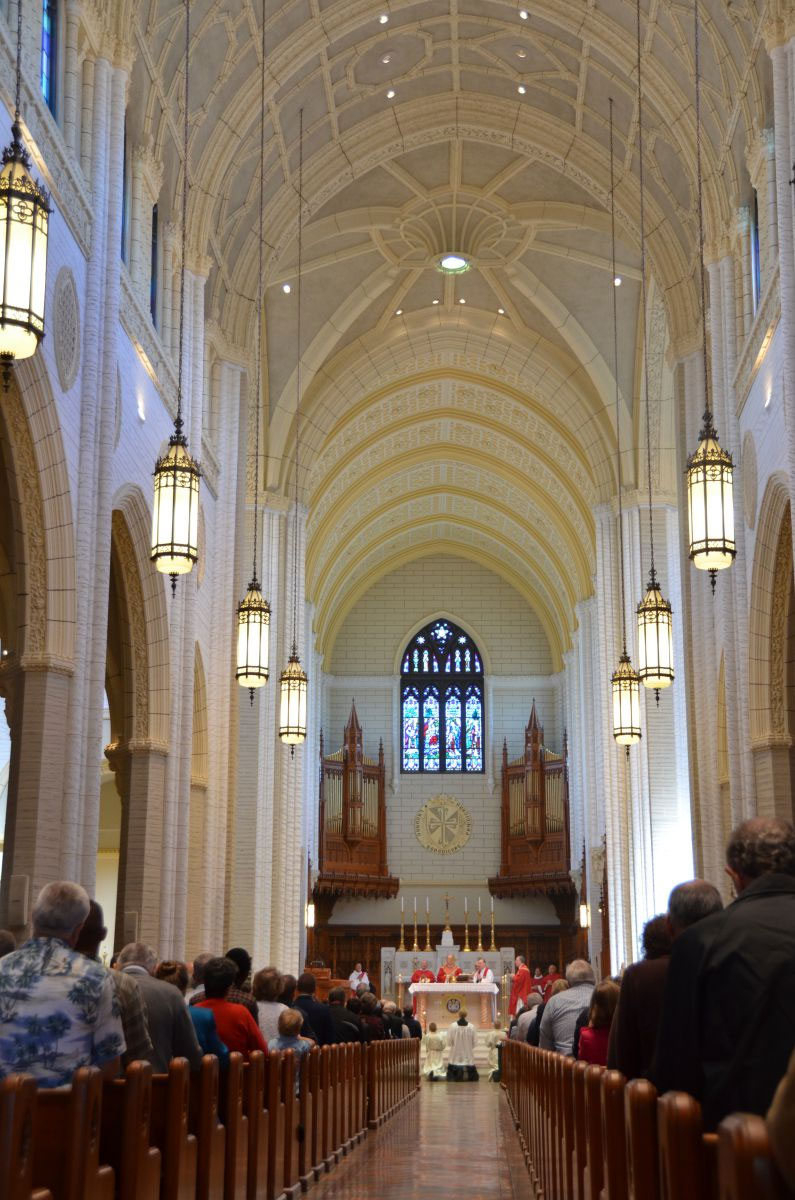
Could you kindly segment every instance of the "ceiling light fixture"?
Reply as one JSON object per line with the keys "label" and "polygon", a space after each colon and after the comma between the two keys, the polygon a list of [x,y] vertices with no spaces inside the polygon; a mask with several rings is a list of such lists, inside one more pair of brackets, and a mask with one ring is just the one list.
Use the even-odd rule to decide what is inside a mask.
{"label": "ceiling light fixture", "polygon": [[525,9],[519,9],[519,14],[520,19],[524,20],[528,20],[529,16],[529,12]]}
{"label": "ceiling light fixture", "polygon": [[433,299],[432,304],[435,305],[439,305],[440,302],[439,299]]}
{"label": "ceiling light fixture", "polygon": [[403,312],[403,310],[404,309],[400,308],[396,310],[395,315],[397,316],[401,316]]}
{"label": "ceiling light fixture", "polygon": [[282,290],[284,294],[289,295],[291,292],[291,285],[288,283],[284,283],[282,286]]}
{"label": "ceiling light fixture", "polygon": [[526,89],[525,85],[520,84],[517,89],[518,93],[521,95],[525,95],[526,93]]}
{"label": "ceiling light fixture", "polygon": [[389,15],[386,13],[381,13],[378,19],[380,24],[385,25],[389,20]]}
{"label": "ceiling light fixture", "polygon": [[614,278],[614,286],[618,287],[621,286],[622,282],[622,277],[618,275],[617,274]]}
{"label": "ceiling light fixture", "polygon": [[462,298],[458,300],[460,305],[465,305],[466,303],[466,299]]}
{"label": "ceiling light fixture", "polygon": [[384,54],[381,59],[381,63],[384,65],[388,65],[391,62],[392,58],[391,54]]}
{"label": "ceiling light fixture", "polygon": [[505,309],[501,307],[497,310],[499,315],[505,315]]}
{"label": "ceiling light fixture", "polygon": [[521,48],[517,48],[516,53],[517,57],[524,60],[527,56],[527,52],[525,49],[520,47]]}
{"label": "ceiling light fixture", "polygon": [[391,100],[395,98],[396,93],[394,89],[389,89],[386,94],[388,100]]}
{"label": "ceiling light fixture", "polygon": [[438,261],[438,269],[444,273],[451,275],[457,275],[462,274],[469,270],[471,265],[470,259],[460,253],[448,252],[441,257]]}

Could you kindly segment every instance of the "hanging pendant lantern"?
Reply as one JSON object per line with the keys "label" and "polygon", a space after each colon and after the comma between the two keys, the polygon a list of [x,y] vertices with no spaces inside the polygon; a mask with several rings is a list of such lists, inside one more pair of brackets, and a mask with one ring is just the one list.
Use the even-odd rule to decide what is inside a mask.
{"label": "hanging pendant lantern", "polygon": [[301,665],[296,646],[294,641],[288,663],[280,677],[280,714],[279,737],[282,742],[293,747],[305,742],[307,731],[307,710],[308,678]]}
{"label": "hanging pendant lantern", "polygon": [[617,745],[628,746],[641,741],[640,713],[640,681],[625,650],[621,657],[617,668],[612,677],[613,717],[613,735]]}
{"label": "hanging pendant lantern", "polygon": [[0,357],[7,368],[12,361],[32,357],[44,335],[44,318],[49,207],[47,194],[32,177],[30,159],[22,144],[20,126],[14,123],[12,144],[3,151],[0,178],[0,309]]}
{"label": "hanging pendant lantern", "polygon": [[695,567],[710,572],[714,591],[716,572],[731,566],[736,554],[733,496],[733,461],[731,455],[720,446],[709,411],[700,434],[698,447],[688,460],[686,469],[689,525],[689,556]]}
{"label": "hanging pendant lantern", "polygon": [[259,582],[255,576],[250,583],[246,595],[238,606],[238,632],[236,678],[240,686],[252,689],[263,686],[269,680],[269,643],[270,607],[261,594]]}
{"label": "hanging pendant lantern", "polygon": [[200,468],[188,452],[185,439],[178,430],[170,438],[168,452],[157,461],[154,473],[154,495],[151,558],[159,572],[175,576],[188,573],[198,560],[198,525]]}
{"label": "hanging pendant lantern", "polygon": [[672,609],[670,604],[663,596],[656,577],[652,574],[644,599],[637,605],[638,639],[638,676],[646,688],[655,690],[659,702],[659,690],[670,686],[674,680],[672,622]]}

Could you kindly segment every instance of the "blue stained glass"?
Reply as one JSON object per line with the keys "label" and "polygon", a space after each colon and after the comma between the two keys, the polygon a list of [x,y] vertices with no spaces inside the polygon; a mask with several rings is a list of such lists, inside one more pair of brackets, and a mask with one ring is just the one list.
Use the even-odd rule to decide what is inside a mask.
{"label": "blue stained glass", "polygon": [[471,669],[471,656],[470,651],[467,647],[464,654],[464,670],[468,673]]}
{"label": "blue stained glass", "polygon": [[423,700],[423,771],[438,771],[440,767],[439,724],[439,706],[438,695],[434,689],[429,689],[425,694]]}
{"label": "blue stained glass", "polygon": [[429,653],[427,649],[424,649],[422,657],[422,668],[426,673],[429,669]]}
{"label": "blue stained glass", "polygon": [[418,672],[419,669],[419,650],[415,647],[413,654],[413,669]]}
{"label": "blue stained glass", "polygon": [[56,26],[57,14],[54,0],[43,0],[42,9],[41,55],[40,74],[41,91],[45,101],[51,111],[55,116],[56,92],[55,84],[56,36]]}
{"label": "blue stained glass", "polygon": [[456,673],[460,673],[461,669],[461,654],[460,649],[457,648],[455,652],[455,669]]}
{"label": "blue stained glass", "polygon": [[457,689],[450,689],[447,693],[445,704],[445,770],[450,771],[462,771],[461,734],[461,704],[460,695]]}
{"label": "blue stained glass", "polygon": [[482,709],[481,698],[479,689],[471,688],[467,692],[465,708],[466,744],[466,771],[481,771],[483,767],[482,746]]}
{"label": "blue stained glass", "polygon": [[419,747],[419,700],[417,692],[413,690],[405,694],[403,700],[403,740],[402,763],[403,771],[418,772],[420,768]]}
{"label": "blue stained glass", "polygon": [[405,673],[409,671],[410,664],[408,654],[403,661],[402,671]]}

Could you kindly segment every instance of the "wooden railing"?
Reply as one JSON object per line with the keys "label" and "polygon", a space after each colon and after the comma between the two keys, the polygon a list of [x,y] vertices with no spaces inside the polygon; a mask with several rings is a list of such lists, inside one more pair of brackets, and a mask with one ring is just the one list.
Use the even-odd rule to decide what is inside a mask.
{"label": "wooden railing", "polygon": [[703,1131],[700,1104],[687,1094],[670,1092],[660,1097],[647,1079],[627,1081],[621,1073],[509,1040],[502,1046],[502,1078],[536,1195],[551,1200],[783,1200],[788,1194],[773,1163],[764,1122],[760,1117],[737,1114],[724,1119],[716,1134]]}
{"label": "wooden railing", "polygon": [[220,1075],[217,1058],[205,1055],[199,1072],[191,1076],[185,1059],[173,1059],[168,1075],[153,1075],[149,1063],[131,1063],[122,1079],[103,1084],[96,1068],[78,1069],[70,1087],[38,1091],[32,1078],[17,1074],[0,1082],[0,1196],[5,1200],[192,1200],[273,1200],[296,1195],[353,1149],[362,1138],[418,1093],[420,1041],[414,1039],[366,1046],[349,1044],[314,1049],[296,1064],[292,1052],[252,1055],[249,1064],[233,1052],[228,1068]]}

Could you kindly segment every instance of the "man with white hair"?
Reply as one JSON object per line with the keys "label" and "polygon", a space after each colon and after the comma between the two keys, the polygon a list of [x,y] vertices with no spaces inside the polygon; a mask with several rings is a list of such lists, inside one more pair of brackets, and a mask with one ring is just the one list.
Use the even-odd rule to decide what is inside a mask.
{"label": "man with white hair", "polygon": [[0,1078],[17,1072],[33,1075],[39,1087],[57,1087],[69,1084],[75,1070],[82,1066],[97,1066],[106,1079],[116,1076],[125,1044],[117,1003],[108,969],[73,949],[91,907],[88,895],[80,885],[61,880],[47,885],[39,894],[32,912],[32,938],[0,960]]}
{"label": "man with white hair", "polygon": [[567,1056],[571,1054],[577,1019],[583,1009],[589,1006],[595,983],[595,976],[591,964],[584,960],[573,960],[566,968],[567,989],[551,997],[545,1007],[541,1021],[539,1046],[543,1049],[554,1050]]}
{"label": "man with white hair", "polygon": [[191,1070],[197,1071],[201,1064],[201,1052],[192,1022],[181,994],[172,984],[153,978],[158,959],[154,948],[137,941],[124,947],[118,957],[118,968],[134,978],[140,989],[146,1010],[152,1050],[147,1057],[155,1073],[167,1073],[171,1058],[183,1057],[188,1060]]}

